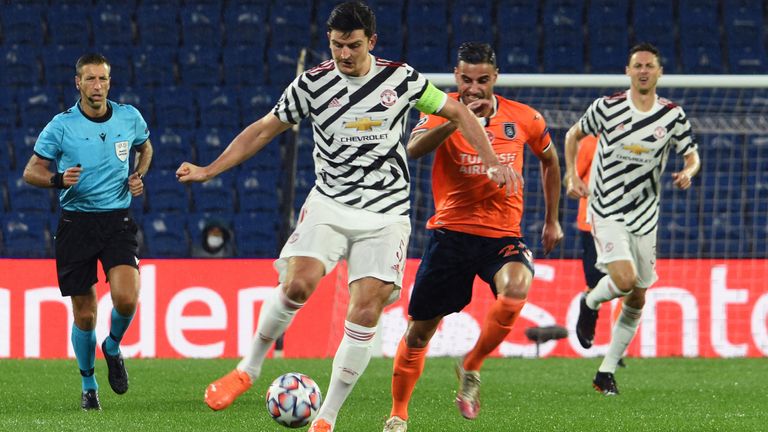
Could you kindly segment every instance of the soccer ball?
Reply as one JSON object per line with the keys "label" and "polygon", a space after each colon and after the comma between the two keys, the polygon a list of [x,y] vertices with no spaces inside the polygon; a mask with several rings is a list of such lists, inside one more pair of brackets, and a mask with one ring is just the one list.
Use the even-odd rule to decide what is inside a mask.
{"label": "soccer ball", "polygon": [[304,426],[314,419],[322,403],[322,396],[318,385],[308,376],[300,373],[292,372],[280,376],[273,381],[266,393],[266,407],[269,414],[276,422],[286,427],[295,428]]}

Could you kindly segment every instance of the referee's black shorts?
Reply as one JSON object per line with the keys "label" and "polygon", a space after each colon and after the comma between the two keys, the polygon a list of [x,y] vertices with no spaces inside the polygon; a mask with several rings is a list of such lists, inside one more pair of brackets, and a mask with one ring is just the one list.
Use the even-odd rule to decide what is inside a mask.
{"label": "referee's black shorts", "polygon": [[137,226],[130,216],[129,209],[96,213],[62,211],[55,236],[55,250],[58,281],[62,296],[73,296],[87,294],[93,284],[97,283],[97,260],[101,261],[105,276],[113,266],[128,265],[138,269],[138,255]]}
{"label": "referee's black shorts", "polygon": [[471,301],[474,280],[477,275],[489,285],[495,297],[498,292],[494,282],[494,275],[508,262],[518,262],[523,264],[534,274],[533,258],[522,237],[513,237],[491,238],[443,229],[430,230],[430,237],[416,276],[409,303],[408,315],[415,320],[429,320],[460,311]]}

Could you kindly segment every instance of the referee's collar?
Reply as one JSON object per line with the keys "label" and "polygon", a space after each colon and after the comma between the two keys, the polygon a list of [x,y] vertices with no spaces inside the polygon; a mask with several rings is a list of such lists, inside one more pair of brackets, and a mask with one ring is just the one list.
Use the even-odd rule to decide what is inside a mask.
{"label": "referee's collar", "polygon": [[82,110],[81,105],[81,99],[78,99],[76,105],[81,114],[87,119],[93,122],[98,123],[103,123],[107,121],[111,118],[113,112],[112,105],[109,100],[106,100],[107,105],[107,109],[106,113],[102,116],[98,117],[90,117]]}

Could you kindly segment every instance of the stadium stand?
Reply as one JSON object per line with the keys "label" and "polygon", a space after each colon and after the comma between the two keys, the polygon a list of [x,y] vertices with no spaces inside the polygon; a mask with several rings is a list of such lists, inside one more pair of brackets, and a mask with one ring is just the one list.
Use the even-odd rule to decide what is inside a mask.
{"label": "stadium stand", "polygon": [[[0,13],[0,101],[0,208],[4,217],[4,255],[51,256],[50,238],[36,238],[47,245],[27,252],[17,234],[8,248],[6,216],[44,214],[54,219],[53,207],[36,208],[19,194],[14,180],[31,154],[36,136],[53,115],[71,106],[76,95],[72,87],[73,63],[86,47],[105,53],[113,65],[111,99],[138,107],[149,124],[156,152],[145,195],[131,206],[144,231],[147,256],[187,256],[193,216],[179,223],[174,216],[215,210],[230,217],[241,256],[275,256],[284,159],[281,142],[271,143],[258,155],[234,170],[223,191],[211,185],[187,189],[178,185],[172,172],[182,159],[209,164],[240,130],[272,109],[285,85],[294,78],[299,49],[310,46],[311,65],[328,56],[324,22],[335,0],[203,0],[49,1],[20,2],[4,1]],[[470,39],[494,42],[501,73],[621,73],[629,46],[639,41],[651,41],[661,49],[666,73],[703,74],[764,74],[768,69],[764,37],[766,5],[759,0],[548,0],[470,0],[370,0],[377,14],[380,38],[374,54],[394,60],[406,60],[423,72],[450,72],[458,43]],[[695,194],[665,190],[660,227],[660,255],[672,257],[713,256],[746,257],[767,256],[768,182],[768,140],[766,134],[701,133],[703,170],[722,174],[697,181]],[[299,206],[314,182],[310,130],[301,128],[294,208]],[[580,112],[598,94],[592,89],[572,89],[561,96],[562,110]],[[758,106],[768,100],[765,90],[757,90],[743,102],[716,90],[700,93],[714,105],[736,103]],[[426,220],[432,202],[428,183],[418,183],[413,192],[415,219]],[[538,235],[542,222],[533,217],[544,212],[540,196],[532,196],[526,207],[526,235]],[[541,96],[536,89],[497,90],[537,107]],[[561,256],[574,256],[579,247],[573,225],[563,223],[566,239]],[[526,190],[541,188],[537,162],[526,160]],[[693,96],[672,88],[663,94],[687,106]],[[412,164],[412,176],[425,178],[429,176]],[[563,199],[563,212],[571,212],[574,202]],[[564,130],[553,130],[561,144]],[[172,229],[155,229],[161,221]]]}

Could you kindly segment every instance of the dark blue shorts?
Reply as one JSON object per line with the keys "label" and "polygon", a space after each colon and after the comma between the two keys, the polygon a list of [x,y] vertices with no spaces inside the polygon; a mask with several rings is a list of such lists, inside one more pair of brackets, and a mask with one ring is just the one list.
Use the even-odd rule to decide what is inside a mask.
{"label": "dark blue shorts", "polygon": [[521,237],[490,238],[442,229],[438,229],[430,231],[430,237],[417,273],[409,304],[408,314],[415,320],[428,320],[460,311],[471,301],[474,278],[478,275],[482,280],[489,284],[495,296],[498,292],[493,280],[496,273],[508,262],[521,262],[534,274],[532,255]]}
{"label": "dark blue shorts", "polygon": [[584,272],[586,285],[591,289],[595,287],[599,281],[599,280],[606,275],[599,270],[595,266],[597,259],[597,254],[593,237],[589,231],[580,231],[583,251],[582,258],[583,270]]}
{"label": "dark blue shorts", "polygon": [[138,269],[138,248],[137,235],[138,227],[130,216],[128,210],[119,210],[101,213],[88,213],[63,211],[55,235],[55,244],[57,273],[60,290],[63,296],[83,295],[88,293],[92,285],[97,282],[97,260],[101,262],[105,275],[112,268],[119,265],[128,265]]}

